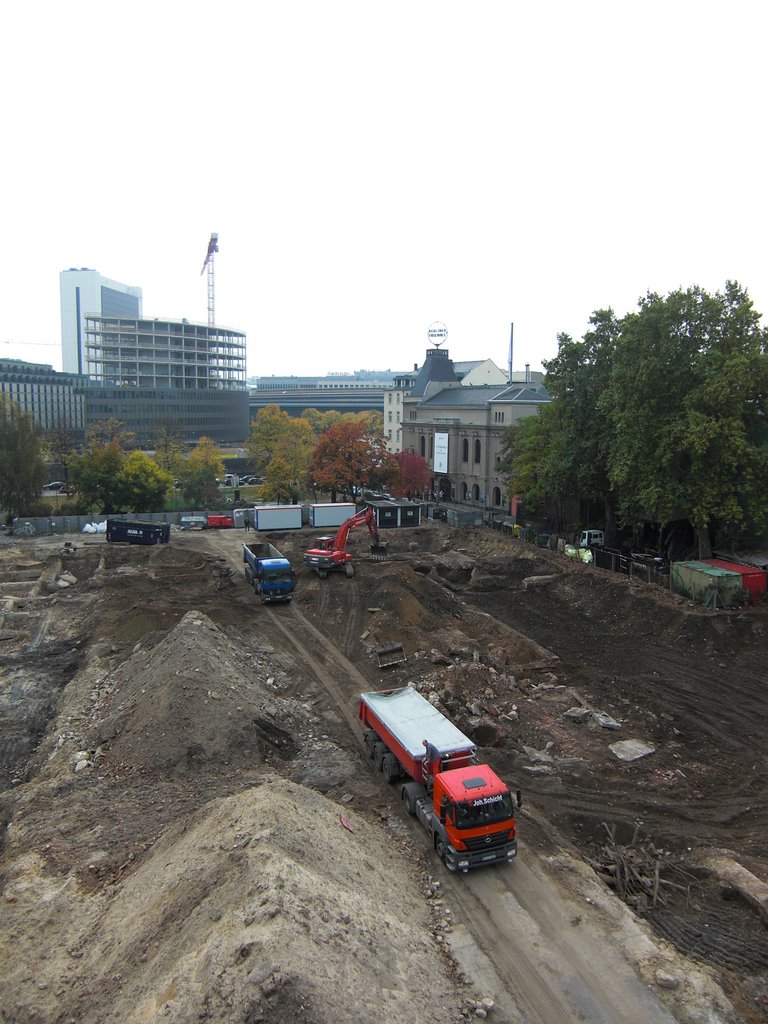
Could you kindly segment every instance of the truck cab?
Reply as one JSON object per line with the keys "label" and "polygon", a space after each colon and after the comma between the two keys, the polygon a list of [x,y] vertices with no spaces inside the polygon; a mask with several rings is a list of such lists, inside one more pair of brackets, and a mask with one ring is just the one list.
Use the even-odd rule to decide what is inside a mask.
{"label": "truck cab", "polygon": [[435,774],[432,792],[432,821],[437,852],[450,870],[466,871],[473,867],[499,862],[509,862],[517,855],[516,823],[513,797],[508,788],[487,764],[475,764],[465,767]]}

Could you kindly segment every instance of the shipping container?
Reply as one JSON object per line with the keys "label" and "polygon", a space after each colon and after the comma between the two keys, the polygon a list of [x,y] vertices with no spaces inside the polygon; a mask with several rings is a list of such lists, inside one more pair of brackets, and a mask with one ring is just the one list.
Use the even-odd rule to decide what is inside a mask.
{"label": "shipping container", "polygon": [[422,504],[418,501],[399,504],[400,525],[403,527],[414,527],[419,526],[421,522]]}
{"label": "shipping container", "polygon": [[744,602],[745,597],[740,574],[698,561],[674,562],[671,567],[671,589],[705,605],[713,608],[734,606]]}
{"label": "shipping container", "polygon": [[420,502],[386,500],[388,501],[369,501],[368,504],[374,509],[377,529],[420,526],[422,505]]}
{"label": "shipping container", "polygon": [[133,520],[122,520],[108,518],[106,522],[106,538],[108,542],[119,542],[132,544],[153,545],[160,543],[167,543],[170,537],[170,525],[166,523],[158,523]]}
{"label": "shipping container", "polygon": [[738,573],[741,577],[743,589],[748,593],[750,602],[759,602],[766,593],[768,586],[768,573],[756,567],[733,562],[723,559],[704,559],[704,563],[714,567]]}
{"label": "shipping container", "polygon": [[355,503],[315,503],[309,505],[309,525],[314,528],[325,527],[335,527],[339,526],[356,513],[356,507]]}
{"label": "shipping container", "polygon": [[254,511],[255,519],[255,528],[260,531],[269,530],[279,530],[300,529],[302,525],[302,505],[282,505],[280,506],[256,506]]}
{"label": "shipping container", "polygon": [[218,513],[220,514],[208,514],[207,519],[207,527],[213,529],[228,528],[232,528],[234,524],[233,519],[231,515]]}
{"label": "shipping container", "polygon": [[184,513],[180,515],[179,522],[179,528],[182,530],[202,530],[207,528],[207,515],[201,512],[199,513]]}

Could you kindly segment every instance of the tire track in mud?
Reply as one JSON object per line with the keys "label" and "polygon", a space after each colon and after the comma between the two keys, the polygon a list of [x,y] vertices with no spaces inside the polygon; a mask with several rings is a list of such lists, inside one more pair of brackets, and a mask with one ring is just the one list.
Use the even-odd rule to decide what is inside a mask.
{"label": "tire track in mud", "polygon": [[[281,618],[275,618],[275,624],[282,633],[288,643],[299,655],[304,666],[313,673],[338,706],[356,738],[360,740],[361,730],[357,716],[357,695],[369,688],[369,682],[329,639],[311,623],[298,608],[292,605],[290,609],[290,617],[312,644],[311,652],[303,638],[299,639],[298,630],[290,628]],[[340,673],[351,685],[341,684],[338,677]]]}
{"label": "tire track in mud", "polygon": [[[621,947],[608,936],[593,944],[586,941],[582,923],[585,907],[565,896],[560,885],[554,885],[537,858],[524,848],[520,859],[507,870],[492,868],[465,876],[450,876],[446,885],[468,919],[480,945],[523,1016],[506,1016],[508,1020],[530,1024],[635,1024],[646,1020],[661,1024],[674,1024],[674,1020],[624,957]],[[500,1005],[494,1013],[498,1015],[509,1009]]]}
{"label": "tire track in mud", "polygon": [[357,578],[354,577],[345,581],[352,585],[345,589],[345,599],[343,605],[343,610],[345,617],[345,623],[341,647],[344,654],[347,658],[353,653],[355,637],[361,633],[360,623],[361,619],[360,600],[360,588]]}

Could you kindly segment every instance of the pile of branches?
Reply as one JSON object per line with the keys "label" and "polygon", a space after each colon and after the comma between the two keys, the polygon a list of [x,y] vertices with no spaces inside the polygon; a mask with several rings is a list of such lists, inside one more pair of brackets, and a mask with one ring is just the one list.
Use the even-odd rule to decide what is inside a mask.
{"label": "pile of branches", "polygon": [[[659,848],[647,837],[641,837],[639,825],[635,827],[632,839],[628,844],[620,844],[616,839],[616,827],[603,822],[602,826],[607,834],[607,842],[597,848],[594,855],[586,860],[601,879],[626,903],[640,913],[666,905],[673,894],[683,894],[689,902],[694,878],[668,860],[665,851]],[[673,872],[681,881],[675,881],[668,877]]]}

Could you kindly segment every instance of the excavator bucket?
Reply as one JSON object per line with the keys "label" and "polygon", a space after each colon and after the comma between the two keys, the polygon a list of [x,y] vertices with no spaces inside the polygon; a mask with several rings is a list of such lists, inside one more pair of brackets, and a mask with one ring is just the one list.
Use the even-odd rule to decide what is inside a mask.
{"label": "excavator bucket", "polygon": [[371,544],[370,549],[373,560],[384,560],[387,556],[388,550],[388,546],[387,542],[383,542],[379,540]]}
{"label": "excavator bucket", "polygon": [[376,648],[375,652],[377,656],[379,667],[384,668],[406,661],[407,659],[404,649],[403,644],[399,642],[393,642]]}

